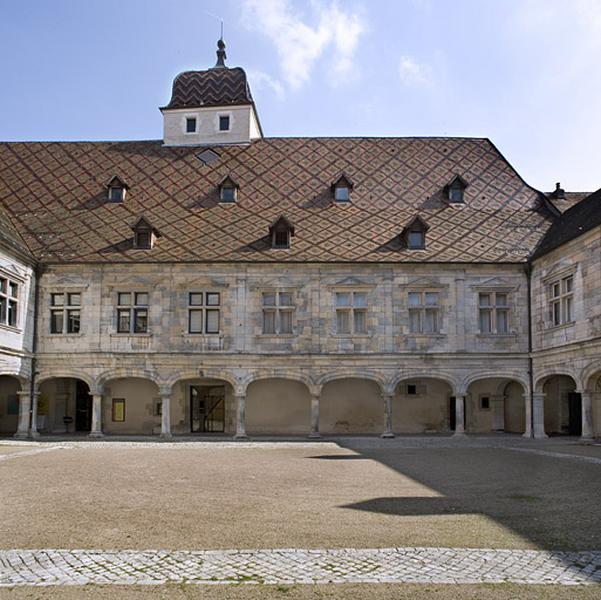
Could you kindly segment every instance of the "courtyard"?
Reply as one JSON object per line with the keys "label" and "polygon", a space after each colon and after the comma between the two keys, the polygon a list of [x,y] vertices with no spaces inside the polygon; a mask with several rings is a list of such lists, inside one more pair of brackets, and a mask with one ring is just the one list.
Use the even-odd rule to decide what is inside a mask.
{"label": "courtyard", "polygon": [[[222,598],[289,597],[417,597],[428,590],[445,598],[452,582],[464,597],[495,598],[533,595],[539,584],[546,584],[535,597],[595,597],[599,586],[560,587],[553,583],[598,583],[601,565],[601,511],[598,500],[601,495],[601,446],[583,445],[567,437],[534,442],[517,436],[413,437],[386,440],[352,437],[320,442],[289,441],[224,442],[70,441],[16,442],[8,439],[0,443],[0,558],[2,595],[11,598],[64,597],[68,594],[106,592],[105,597],[211,597]],[[26,578],[7,576],[14,564],[32,562]],[[205,583],[230,585],[185,586],[199,577]]]}

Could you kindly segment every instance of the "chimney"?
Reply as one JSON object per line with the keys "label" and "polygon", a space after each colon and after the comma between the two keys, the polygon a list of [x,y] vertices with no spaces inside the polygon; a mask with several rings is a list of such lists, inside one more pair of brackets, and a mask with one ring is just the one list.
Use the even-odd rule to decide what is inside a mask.
{"label": "chimney", "polygon": [[565,198],[565,190],[561,188],[560,183],[561,182],[557,182],[556,184],[556,188],[552,195],[555,199],[564,200]]}

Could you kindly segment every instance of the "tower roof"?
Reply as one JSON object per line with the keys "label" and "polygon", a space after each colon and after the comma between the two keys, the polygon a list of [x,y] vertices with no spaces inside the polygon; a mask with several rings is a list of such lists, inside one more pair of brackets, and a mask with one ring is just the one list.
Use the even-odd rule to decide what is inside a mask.
{"label": "tower roof", "polygon": [[217,62],[215,66],[209,69],[200,71],[186,71],[179,74],[175,79],[173,84],[171,100],[163,109],[195,108],[205,106],[217,106],[247,104],[252,104],[253,102],[245,71],[240,67],[230,68],[225,65],[225,45],[223,40],[218,40]]}

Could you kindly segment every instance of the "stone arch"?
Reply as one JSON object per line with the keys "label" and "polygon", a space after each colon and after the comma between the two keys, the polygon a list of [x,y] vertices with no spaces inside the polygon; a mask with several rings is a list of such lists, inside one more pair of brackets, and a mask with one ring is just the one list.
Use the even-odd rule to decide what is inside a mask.
{"label": "stone arch", "polygon": [[570,377],[574,381],[577,388],[581,389],[579,386],[580,381],[575,371],[569,368],[565,368],[564,366],[557,366],[553,367],[549,367],[536,372],[536,377],[534,387],[534,391],[539,393],[543,392],[543,388],[547,380],[555,376],[563,376]]}
{"label": "stone arch", "polygon": [[11,372],[2,371],[0,374],[0,435],[5,434],[15,434],[19,428],[19,418],[22,408],[21,404],[23,401],[22,395],[25,394],[29,395],[29,383],[27,379],[21,375]]}
{"label": "stone arch", "polygon": [[251,383],[267,379],[279,379],[295,381],[304,384],[308,389],[311,392],[315,390],[316,386],[315,380],[309,375],[300,371],[281,369],[263,369],[249,373],[242,381],[243,384],[246,390]]}
{"label": "stone arch", "polygon": [[107,382],[117,379],[124,379],[128,378],[143,379],[151,381],[158,386],[160,386],[160,382],[156,372],[145,369],[127,368],[119,368],[108,370],[103,372],[95,378],[95,386],[99,391],[103,390]]}
{"label": "stone arch", "polygon": [[433,379],[443,381],[449,385],[453,394],[456,394],[459,387],[456,377],[452,373],[437,371],[420,371],[414,371],[400,372],[393,376],[388,382],[386,387],[392,394],[396,390],[399,384],[403,381],[414,379]]}
{"label": "stone arch", "polygon": [[529,429],[526,422],[530,420],[529,401],[529,382],[520,374],[516,375],[512,372],[493,372],[488,371],[472,374],[464,379],[462,385],[466,385],[465,404],[467,430],[478,433],[499,432],[518,433],[525,434]]}
{"label": "stone arch", "polygon": [[543,404],[544,422],[544,430],[546,434],[581,435],[581,400],[579,392],[578,379],[572,374],[558,370],[553,373],[544,375],[537,380],[537,387],[544,396]]}
{"label": "stone arch", "polygon": [[[420,370],[396,374],[389,382],[389,388],[392,395],[392,425],[394,433],[431,433],[448,432],[452,423],[451,413],[452,405],[451,399],[455,394],[457,387],[456,379],[448,373],[434,372],[425,372]],[[405,381],[407,386],[401,386]]]}
{"label": "stone arch", "polygon": [[79,371],[59,370],[60,371],[40,372],[38,375],[35,382],[38,389],[43,383],[53,379],[75,379],[80,380],[86,383],[91,393],[97,393],[97,387],[95,377],[84,372]]}
{"label": "stone arch", "polygon": [[319,408],[320,432],[324,434],[381,434],[384,430],[385,407],[383,397],[385,390],[385,379],[374,371],[339,371],[324,375],[317,380],[321,390]]}
{"label": "stone arch", "polygon": [[522,387],[525,395],[529,393],[530,385],[529,379],[526,373],[516,371],[489,370],[485,371],[480,371],[471,373],[462,379],[458,389],[466,392],[471,384],[479,380],[490,379],[500,379],[510,381],[508,380],[513,380],[519,383]]}
{"label": "stone arch", "polygon": [[243,393],[246,387],[245,380],[237,378],[231,371],[220,369],[197,367],[199,368],[177,371],[167,378],[161,378],[156,382],[161,388],[167,392],[172,391],[175,385],[182,381],[205,379],[220,380],[227,383],[238,393]]}
{"label": "stone arch", "polygon": [[579,379],[582,384],[583,390],[587,390],[595,392],[601,391],[601,359],[589,364],[581,370]]}
{"label": "stone arch", "polygon": [[311,380],[293,373],[291,377],[279,376],[272,376],[264,373],[260,376],[254,377],[246,386],[246,430],[248,434],[301,435],[306,435],[310,432],[311,418]]}

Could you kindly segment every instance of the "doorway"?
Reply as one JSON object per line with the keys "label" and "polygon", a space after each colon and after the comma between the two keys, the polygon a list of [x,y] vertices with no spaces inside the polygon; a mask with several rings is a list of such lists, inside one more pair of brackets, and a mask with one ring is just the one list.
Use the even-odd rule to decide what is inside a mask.
{"label": "doorway", "polygon": [[568,409],[569,413],[568,428],[568,435],[577,436],[581,436],[582,432],[582,406],[581,395],[578,393],[568,393]]}
{"label": "doorway", "polygon": [[87,384],[80,380],[76,380],[76,406],[75,427],[76,431],[87,432],[91,431],[92,409],[92,399]]}
{"label": "doorway", "polygon": [[190,421],[192,433],[225,433],[225,386],[212,386],[194,385],[190,387]]}

